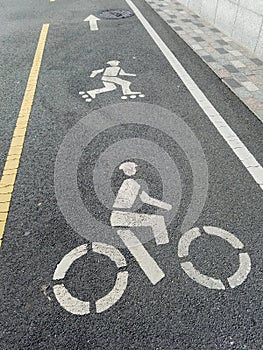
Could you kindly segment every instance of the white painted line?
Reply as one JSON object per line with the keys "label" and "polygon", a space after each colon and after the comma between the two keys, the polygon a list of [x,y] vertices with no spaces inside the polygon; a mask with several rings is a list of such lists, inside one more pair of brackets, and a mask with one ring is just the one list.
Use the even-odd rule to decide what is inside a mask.
{"label": "white painted line", "polygon": [[104,255],[110,258],[115,263],[118,268],[127,266],[126,265],[126,261],[124,257],[120,252],[119,250],[114,247],[113,246],[102,243],[97,242],[93,242],[92,244],[92,248],[93,252]]}
{"label": "white painted line", "polygon": [[183,262],[185,263],[181,263],[181,266],[188,276],[195,281],[200,284],[210,289],[225,289],[225,287],[220,279],[216,279],[205,275],[200,273],[198,270],[196,270],[191,262]]}
{"label": "white painted line", "polygon": [[228,281],[231,288],[234,288],[240,285],[245,281],[247,277],[250,272],[251,268],[251,261],[249,256],[248,253],[239,253],[239,261],[240,265],[239,268],[231,277],[227,278]]}
{"label": "white painted line", "polygon": [[[183,67],[160,37],[131,0],[126,0],[126,1],[142,24],[166,58],[176,73],[183,82],[191,94],[218,131],[228,144],[229,146],[236,155],[253,178],[262,190],[263,180],[263,168],[257,161],[254,156],[250,153],[246,147],[234,132],[229,126],[203,93]],[[233,147],[231,142],[235,140],[239,142],[240,148]],[[252,163],[254,165],[248,167],[246,162]]]}
{"label": "white painted line", "polygon": [[87,244],[84,244],[74,249],[64,256],[60,262],[57,266],[53,276],[53,280],[57,280],[62,279],[64,278],[66,273],[69,269],[73,262],[79,258],[87,253]]}
{"label": "white painted line", "polygon": [[229,232],[217,227],[205,226],[203,227],[205,232],[210,235],[214,235],[219,237],[223,239],[233,246],[233,248],[238,249],[243,249],[244,247],[244,245],[236,236]]}
{"label": "white painted line", "polygon": [[68,291],[64,285],[65,284],[61,284],[53,286],[53,290],[57,300],[62,307],[69,312],[73,314],[80,315],[82,315],[89,314],[90,310],[90,303],[86,301],[82,301],[72,296]]}
{"label": "white painted line", "polygon": [[180,258],[185,257],[187,257],[189,254],[189,248],[192,241],[197,238],[201,236],[201,234],[199,230],[199,228],[194,228],[190,230],[183,234],[179,241],[178,246],[178,255]]}
{"label": "white painted line", "polygon": [[106,295],[100,299],[97,300],[95,304],[96,306],[96,313],[100,313],[108,309],[116,303],[122,296],[127,286],[128,280],[128,273],[129,272],[125,271],[123,272],[119,272],[117,275],[116,281],[114,286],[112,290]]}
{"label": "white painted line", "polygon": [[157,284],[165,275],[156,262],[147,251],[142,244],[138,238],[129,230],[118,230],[117,232],[120,237],[125,245],[129,250],[136,260],[141,268],[149,279],[153,285]]}

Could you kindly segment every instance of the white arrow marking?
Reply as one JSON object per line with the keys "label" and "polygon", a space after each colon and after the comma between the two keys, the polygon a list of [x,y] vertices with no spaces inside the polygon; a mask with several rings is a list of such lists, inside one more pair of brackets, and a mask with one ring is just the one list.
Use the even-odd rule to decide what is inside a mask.
{"label": "white arrow marking", "polygon": [[88,21],[90,26],[90,30],[93,31],[94,31],[98,30],[98,26],[97,21],[100,21],[100,19],[93,15],[91,15],[87,17],[84,21]]}

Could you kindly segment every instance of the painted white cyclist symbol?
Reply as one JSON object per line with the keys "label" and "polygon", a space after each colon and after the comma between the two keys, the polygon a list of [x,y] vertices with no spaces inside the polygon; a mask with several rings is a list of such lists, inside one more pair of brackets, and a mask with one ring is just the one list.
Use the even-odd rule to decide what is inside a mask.
{"label": "painted white cyclist symbol", "polygon": [[[132,212],[132,208],[136,199],[140,199],[144,203],[166,210],[171,210],[172,206],[164,202],[151,197],[144,191],[136,180],[129,178],[122,183],[113,206],[113,209],[110,221],[113,228],[118,226],[117,233],[122,241],[136,260],[143,271],[153,285],[155,285],[163,279],[165,274],[130,228],[135,227],[150,227],[157,245],[168,244],[169,239],[164,218],[162,215],[153,215],[137,213]],[[72,314],[83,315],[90,313],[90,302],[81,300],[72,296],[65,286],[63,280],[67,272],[71,266],[76,260],[89,253],[88,245],[84,244],[74,249],[63,257],[57,266],[52,279],[56,282],[53,288],[55,296],[62,307]],[[92,249],[93,252],[107,257],[115,263],[117,268],[121,269],[117,274],[115,283],[113,289],[104,296],[95,302],[96,312],[101,313],[115,304],[122,296],[128,284],[128,271],[124,270],[127,265],[125,257],[118,249],[113,246],[98,242],[92,242]],[[184,259],[181,263],[181,267],[190,278],[199,284],[207,288],[212,289],[224,290],[226,287],[221,280],[201,273],[196,269],[191,261],[186,261],[189,254],[189,248],[192,242],[202,235],[200,228],[193,228],[184,233],[179,241],[178,248],[178,257]],[[230,288],[234,288],[240,285],[246,280],[251,268],[251,262],[248,253],[243,251],[244,247],[243,243],[233,234],[220,228],[208,226],[204,226],[203,231],[205,235],[216,236],[224,240],[239,252],[239,266],[236,272],[226,279]],[[125,175],[130,177],[135,175],[137,164],[133,162],[125,162],[120,165],[119,169],[123,171]]]}

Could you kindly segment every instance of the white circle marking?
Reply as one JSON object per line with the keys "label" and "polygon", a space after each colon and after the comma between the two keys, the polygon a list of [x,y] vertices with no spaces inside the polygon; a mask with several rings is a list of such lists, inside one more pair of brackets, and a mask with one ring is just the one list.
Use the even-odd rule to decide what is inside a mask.
{"label": "white circle marking", "polygon": [[[225,289],[223,282],[219,279],[214,278],[201,273],[194,267],[192,263],[188,261],[189,262],[182,262],[181,265],[182,268],[191,279],[204,286],[211,289]],[[242,284],[246,279],[251,269],[251,261],[248,253],[243,253],[239,252],[239,267],[237,271],[231,276],[227,278],[227,280],[231,288],[234,288]],[[243,243],[233,234],[220,228],[208,226],[204,226],[204,231],[208,234],[217,236],[223,239],[229,243],[233,248],[238,249],[243,249],[244,247]],[[179,241],[178,248],[178,254],[179,258],[184,258],[188,256],[189,252],[189,248],[192,241],[201,236],[199,228],[193,228],[183,234]]]}
{"label": "white circle marking", "polygon": [[[79,315],[90,314],[90,302],[81,300],[72,296],[62,282],[53,286],[53,290],[57,300],[64,309],[73,314]],[[122,271],[117,273],[117,277],[114,286],[110,292],[95,302],[96,308],[96,312],[100,313],[108,309],[116,303],[122,296],[127,286],[128,280],[128,271]],[[52,279],[56,281],[63,279],[74,261],[86,254],[88,251],[88,247],[86,243],[70,251],[69,253],[65,255],[57,266]],[[92,248],[93,252],[106,256],[116,263],[117,268],[124,267],[126,266],[126,261],[124,257],[118,249],[112,246],[98,242],[92,242]]]}

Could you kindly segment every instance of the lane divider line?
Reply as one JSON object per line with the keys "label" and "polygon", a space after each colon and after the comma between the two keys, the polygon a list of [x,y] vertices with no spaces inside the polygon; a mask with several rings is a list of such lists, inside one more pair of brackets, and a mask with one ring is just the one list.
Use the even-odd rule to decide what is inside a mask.
{"label": "lane divider line", "polygon": [[2,241],[7,220],[13,191],[23,149],[27,127],[34,99],[41,64],[49,27],[49,24],[43,24],[35,54],[24,95],[13,134],[11,142],[0,183],[0,246],[1,248]]}
{"label": "lane divider line", "polygon": [[126,0],[126,2],[130,7],[153,40],[162,52],[172,67],[175,72],[179,77],[187,88],[196,101],[210,120],[217,130],[225,140],[255,181],[263,191],[263,168],[261,166],[235,133],[225,121],[201,90],[196,84],[178,60],[149,23],[131,0]]}

